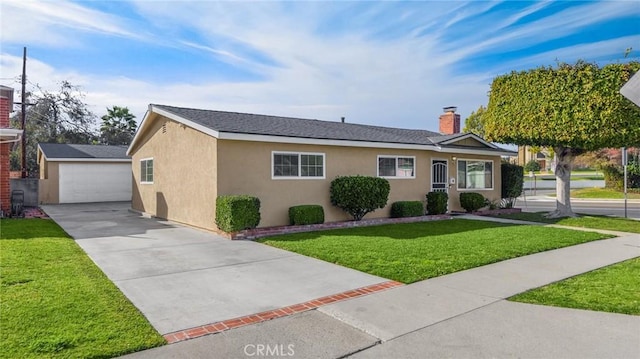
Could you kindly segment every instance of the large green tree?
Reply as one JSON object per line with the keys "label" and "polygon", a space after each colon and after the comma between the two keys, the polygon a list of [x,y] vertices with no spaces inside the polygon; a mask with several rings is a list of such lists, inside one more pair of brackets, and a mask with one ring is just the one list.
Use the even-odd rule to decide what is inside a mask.
{"label": "large green tree", "polygon": [[[95,128],[95,115],[89,110],[87,105],[84,101],[85,96],[81,89],[67,81],[62,81],[57,89],[53,90],[44,89],[38,86],[28,93],[27,100],[31,105],[26,107],[26,122],[25,126],[26,140],[26,169],[30,176],[34,176],[38,174],[37,153],[37,143],[94,143],[97,139]],[[21,146],[17,146],[11,155],[11,164],[12,170],[20,170]],[[20,128],[22,113],[18,110],[12,118],[12,127]]]}
{"label": "large green tree", "polygon": [[601,67],[596,64],[579,61],[574,64],[561,63],[554,67],[541,67],[526,71],[514,72],[496,77],[492,83],[488,107],[484,116],[486,136],[489,140],[520,145],[533,145],[551,147],[556,155],[557,161],[555,170],[556,182],[556,210],[547,216],[552,217],[574,216],[570,201],[570,175],[574,157],[585,152],[602,148],[630,146],[640,143],[640,109],[620,94],[620,89],[640,67],[640,62],[616,63]]}
{"label": "large green tree", "polygon": [[103,144],[112,145],[126,145],[130,144],[137,127],[134,115],[130,113],[128,108],[126,107],[113,106],[112,108],[107,108],[107,114],[102,117],[102,124],[100,130],[100,140]]}
{"label": "large green tree", "polygon": [[477,110],[472,112],[465,120],[465,124],[462,132],[467,133],[472,133],[484,138],[485,137],[484,122],[483,116],[486,110],[485,106],[480,106]]}

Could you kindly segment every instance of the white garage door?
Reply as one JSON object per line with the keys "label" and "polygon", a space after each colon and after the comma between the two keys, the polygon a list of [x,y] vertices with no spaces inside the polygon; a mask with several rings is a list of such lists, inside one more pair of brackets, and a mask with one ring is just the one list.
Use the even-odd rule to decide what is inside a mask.
{"label": "white garage door", "polygon": [[59,203],[97,202],[120,201],[131,201],[132,186],[131,163],[60,163],[59,168]]}

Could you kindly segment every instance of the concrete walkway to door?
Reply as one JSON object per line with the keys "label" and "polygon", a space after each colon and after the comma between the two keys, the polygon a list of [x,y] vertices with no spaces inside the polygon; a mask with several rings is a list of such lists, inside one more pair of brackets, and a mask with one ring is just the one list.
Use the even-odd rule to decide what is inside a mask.
{"label": "concrete walkway to door", "polygon": [[43,210],[65,230],[146,317],[161,334],[165,334],[293,305],[351,290],[385,282],[385,279],[286,251],[247,241],[230,241],[214,234],[160,220],[145,218],[129,211],[130,202],[71,204],[42,206]]}

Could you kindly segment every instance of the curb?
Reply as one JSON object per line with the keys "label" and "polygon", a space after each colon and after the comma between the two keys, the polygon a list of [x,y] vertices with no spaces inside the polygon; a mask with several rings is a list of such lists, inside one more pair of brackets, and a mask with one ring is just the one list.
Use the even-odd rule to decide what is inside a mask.
{"label": "curb", "polygon": [[263,322],[273,319],[287,316],[315,309],[325,305],[379,292],[404,285],[403,283],[392,281],[387,281],[379,283],[319,298],[306,302],[296,304],[281,308],[213,323],[174,332],[163,335],[168,344],[171,344],[200,337],[207,335],[215,334],[235,328]]}

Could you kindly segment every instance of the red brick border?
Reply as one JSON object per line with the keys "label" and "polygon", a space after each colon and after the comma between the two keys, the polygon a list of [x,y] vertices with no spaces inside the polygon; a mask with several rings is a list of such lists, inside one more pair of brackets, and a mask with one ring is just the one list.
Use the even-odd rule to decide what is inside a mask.
{"label": "red brick border", "polygon": [[231,319],[166,334],[164,336],[168,343],[171,344],[182,341],[192,339],[211,334],[216,334],[231,329],[247,325],[254,324],[311,310],[328,304],[362,296],[382,291],[396,287],[402,286],[405,284],[395,281],[388,281],[344,292],[319,298],[310,301],[259,313]]}
{"label": "red brick border", "polygon": [[403,223],[410,223],[452,219],[453,217],[449,214],[441,215],[428,215],[416,217],[392,218],[382,218],[366,219],[358,221],[327,222],[327,223],[308,225],[293,225],[287,226],[265,227],[229,233],[221,231],[217,231],[218,234],[226,238],[234,240],[253,240],[265,237],[284,234],[327,230],[345,228],[359,227]]}

